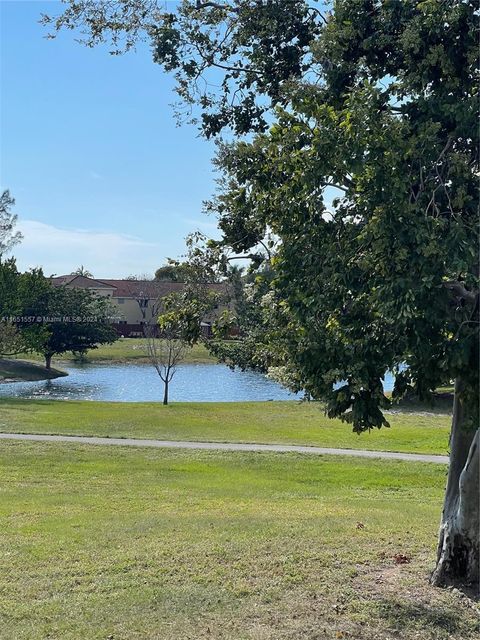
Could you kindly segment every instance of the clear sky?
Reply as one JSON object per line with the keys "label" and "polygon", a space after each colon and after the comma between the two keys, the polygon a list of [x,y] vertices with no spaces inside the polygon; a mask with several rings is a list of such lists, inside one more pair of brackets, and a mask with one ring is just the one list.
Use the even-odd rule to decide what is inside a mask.
{"label": "clear sky", "polygon": [[173,83],[152,60],[148,48],[119,57],[109,56],[106,49],[88,49],[76,43],[72,32],[61,33],[56,40],[45,40],[46,29],[37,23],[41,12],[56,13],[63,6],[58,2],[0,0],[1,30],[1,111],[0,180],[2,189],[9,188],[14,198],[24,241],[14,251],[20,269],[42,266],[47,275],[69,273],[82,264],[97,277],[122,277],[132,274],[151,273],[169,257],[178,257],[184,252],[184,237],[196,228],[215,236],[215,220],[202,213],[202,202],[214,192],[215,186],[210,160],[215,146],[199,137],[196,127],[185,125],[178,129],[170,105],[177,98],[172,90]]}

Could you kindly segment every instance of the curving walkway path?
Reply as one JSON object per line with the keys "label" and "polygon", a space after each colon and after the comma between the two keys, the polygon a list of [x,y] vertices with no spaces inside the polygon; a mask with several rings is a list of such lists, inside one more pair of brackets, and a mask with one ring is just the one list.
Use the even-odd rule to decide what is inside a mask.
{"label": "curving walkway path", "polygon": [[79,436],[0,433],[0,439],[28,441],[57,442],[78,443],[96,445],[145,447],[164,448],[194,449],[232,451],[263,452],[277,452],[281,453],[288,452],[319,455],[337,455],[370,458],[377,458],[421,462],[428,462],[448,464],[450,457],[441,455],[406,453],[349,449],[327,448],[311,446],[238,443],[204,442],[175,441],[144,439],[95,437]]}

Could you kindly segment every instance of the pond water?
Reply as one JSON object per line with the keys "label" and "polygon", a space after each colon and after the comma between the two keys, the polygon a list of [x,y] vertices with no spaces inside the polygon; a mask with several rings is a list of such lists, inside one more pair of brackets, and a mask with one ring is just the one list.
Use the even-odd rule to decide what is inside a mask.
{"label": "pond water", "polygon": [[[75,400],[121,401],[130,402],[163,401],[163,384],[152,366],[144,364],[127,364],[101,365],[85,364],[83,365],[72,365],[64,369],[69,372],[69,376],[46,381],[9,383],[0,385],[0,397],[37,398]],[[212,364],[181,364],[170,386],[169,400],[173,401],[192,402],[223,402],[246,401],[289,400],[300,398],[301,394],[295,395],[260,373],[233,371],[224,365]],[[385,390],[392,390],[394,380],[390,374],[385,379]]]}
{"label": "pond water", "polygon": [[[145,364],[131,364],[101,365],[86,364],[62,367],[69,373],[68,377],[57,378],[53,380],[33,382],[15,382],[0,385],[0,397],[9,397],[84,400],[121,401],[129,402],[163,401],[163,384],[153,367]],[[170,401],[195,402],[219,401],[223,402],[244,401],[290,400],[297,397],[275,382],[256,372],[233,371],[223,365],[211,364],[180,365],[170,385],[169,396]]]}

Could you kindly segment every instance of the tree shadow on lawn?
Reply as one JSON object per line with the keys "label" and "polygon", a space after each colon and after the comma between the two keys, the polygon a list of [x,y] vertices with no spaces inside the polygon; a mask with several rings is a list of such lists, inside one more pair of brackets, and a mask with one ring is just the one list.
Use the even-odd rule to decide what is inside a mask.
{"label": "tree shadow on lawn", "polygon": [[412,396],[408,396],[392,404],[390,411],[392,412],[407,413],[416,413],[421,412],[437,414],[451,415],[453,410],[453,393],[448,391],[446,392],[434,392],[430,401],[421,401]]}
{"label": "tree shadow on lawn", "polygon": [[458,637],[464,638],[475,637],[474,633],[480,629],[473,630],[472,625],[465,621],[465,610],[460,606],[458,610],[447,607],[443,603],[438,601],[428,604],[418,601],[414,603],[402,601],[395,598],[385,598],[377,600],[376,604],[379,617],[385,620],[390,628],[406,633],[409,629],[419,631],[430,631],[431,636],[425,633],[425,637],[442,638],[450,638],[451,634],[458,633]]}

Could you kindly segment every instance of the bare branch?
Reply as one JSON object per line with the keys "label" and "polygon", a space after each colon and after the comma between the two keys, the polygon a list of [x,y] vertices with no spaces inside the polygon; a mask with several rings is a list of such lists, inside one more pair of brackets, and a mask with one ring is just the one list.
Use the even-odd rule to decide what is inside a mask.
{"label": "bare branch", "polygon": [[462,299],[466,302],[470,304],[476,304],[478,295],[478,293],[466,289],[463,283],[458,281],[448,281],[441,283],[446,289],[450,290],[457,299]]}
{"label": "bare branch", "polygon": [[227,5],[209,1],[205,2],[201,2],[201,0],[197,0],[196,7],[197,10],[201,10],[207,8],[214,8],[228,11],[236,13],[240,12],[238,8]]}
{"label": "bare branch", "polygon": [[310,7],[309,9],[311,13],[319,17],[324,24],[327,25],[328,23],[328,18],[325,16],[323,14],[320,10],[315,7]]}
{"label": "bare branch", "polygon": [[239,255],[241,256],[236,255],[228,257],[226,257],[226,261],[240,260],[245,259],[253,259],[257,257],[257,254],[249,254],[245,255]]}

